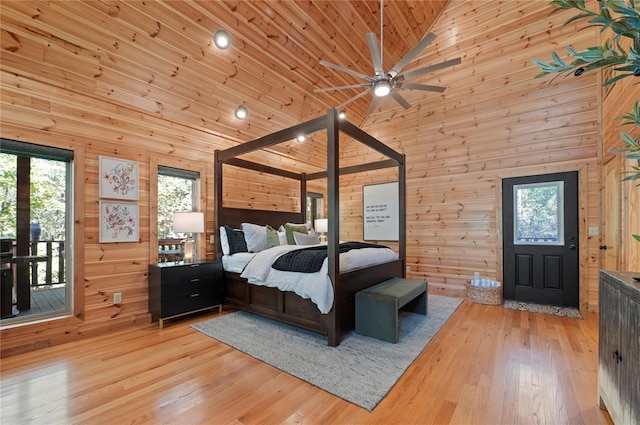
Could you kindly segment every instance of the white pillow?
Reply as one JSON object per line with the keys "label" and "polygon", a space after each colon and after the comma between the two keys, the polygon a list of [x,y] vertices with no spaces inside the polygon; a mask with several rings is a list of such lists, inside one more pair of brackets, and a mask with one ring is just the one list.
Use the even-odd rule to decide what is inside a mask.
{"label": "white pillow", "polygon": [[314,245],[319,243],[319,241],[318,237],[315,233],[307,234],[302,233],[298,232],[293,232],[293,234],[295,241],[297,245]]}
{"label": "white pillow", "polygon": [[[278,233],[279,243],[281,245],[287,245],[288,243],[285,231],[278,230],[277,235]],[[282,229],[282,226],[281,227]]]}
{"label": "white pillow", "polygon": [[250,223],[242,223],[241,226],[244,233],[248,251],[255,253],[262,251],[268,247],[267,241],[267,237],[266,226],[262,226]]}
{"label": "white pillow", "polygon": [[220,226],[220,240],[222,251],[224,255],[229,255],[230,249],[227,237],[226,230],[224,226]]}

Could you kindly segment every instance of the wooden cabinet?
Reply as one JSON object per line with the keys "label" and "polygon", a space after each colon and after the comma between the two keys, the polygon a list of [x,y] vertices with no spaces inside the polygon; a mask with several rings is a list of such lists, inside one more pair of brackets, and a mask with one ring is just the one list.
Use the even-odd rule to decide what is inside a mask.
{"label": "wooden cabinet", "polygon": [[217,307],[221,313],[223,300],[223,278],[222,265],[220,261],[210,261],[187,264],[179,263],[162,263],[149,266],[149,312],[151,321],[159,320],[160,328],[162,328],[164,320],[195,312]]}
{"label": "wooden cabinet", "polygon": [[607,410],[616,425],[640,425],[640,282],[634,281],[631,277],[640,275],[639,273],[600,271],[599,311],[599,351],[598,390],[600,401],[600,407]]}

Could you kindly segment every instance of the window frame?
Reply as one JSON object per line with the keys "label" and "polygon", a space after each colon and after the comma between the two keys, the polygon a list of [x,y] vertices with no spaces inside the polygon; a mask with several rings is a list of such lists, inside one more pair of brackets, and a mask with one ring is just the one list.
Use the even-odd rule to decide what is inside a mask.
{"label": "window frame", "polygon": [[196,241],[198,253],[205,253],[200,255],[200,259],[205,259],[207,251],[207,227],[206,223],[208,214],[207,207],[206,185],[207,177],[207,169],[204,164],[192,162],[175,158],[151,157],[150,159],[149,178],[150,182],[149,195],[150,238],[149,247],[149,258],[150,264],[157,264],[159,260],[158,249],[158,205],[157,201],[158,197],[158,176],[160,167],[166,167],[179,170],[184,170],[188,172],[198,173],[199,177],[196,182],[196,186],[194,204],[194,210],[204,212],[205,216],[205,233],[193,236]]}

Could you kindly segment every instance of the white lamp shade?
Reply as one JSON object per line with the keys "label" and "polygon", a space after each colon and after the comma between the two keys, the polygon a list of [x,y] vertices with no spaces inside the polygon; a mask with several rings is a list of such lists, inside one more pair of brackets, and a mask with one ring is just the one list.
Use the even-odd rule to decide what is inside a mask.
{"label": "white lamp shade", "polygon": [[324,233],[328,231],[328,219],[324,218],[325,219],[316,219],[314,223],[314,227],[316,232]]}
{"label": "white lamp shade", "polygon": [[173,214],[173,231],[176,233],[204,233],[204,212],[178,212]]}

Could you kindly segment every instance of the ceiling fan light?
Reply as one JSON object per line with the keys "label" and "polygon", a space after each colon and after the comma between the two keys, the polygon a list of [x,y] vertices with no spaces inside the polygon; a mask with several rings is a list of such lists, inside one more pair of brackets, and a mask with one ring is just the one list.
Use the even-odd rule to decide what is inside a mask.
{"label": "ceiling fan light", "polygon": [[391,89],[389,81],[385,80],[381,80],[374,83],[374,94],[379,97],[383,97],[389,94]]}
{"label": "ceiling fan light", "polygon": [[244,119],[248,116],[248,112],[247,108],[241,105],[242,106],[238,106],[235,111],[234,114],[237,119]]}
{"label": "ceiling fan light", "polygon": [[229,47],[230,43],[230,37],[228,33],[224,30],[219,30],[215,32],[214,37],[214,42],[216,46],[220,49],[225,49]]}

